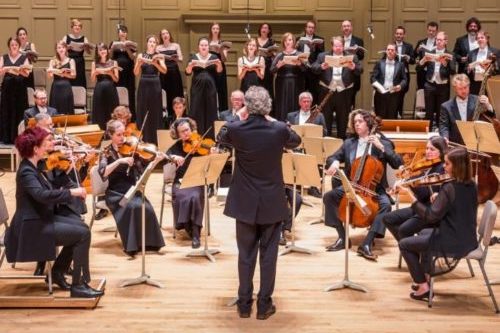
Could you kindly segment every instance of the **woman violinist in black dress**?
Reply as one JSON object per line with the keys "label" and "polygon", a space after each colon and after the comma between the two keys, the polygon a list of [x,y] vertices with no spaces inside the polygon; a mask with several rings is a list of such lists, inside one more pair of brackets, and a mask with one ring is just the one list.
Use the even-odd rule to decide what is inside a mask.
{"label": "woman violinist in black dress", "polygon": [[95,54],[95,60],[92,64],[91,76],[91,80],[97,82],[94,88],[92,110],[92,123],[98,124],[100,128],[104,130],[107,122],[111,117],[112,112],[119,104],[118,96],[115,84],[119,78],[119,74],[117,62],[110,59],[110,53],[107,45],[103,43],[99,43],[96,47]]}
{"label": "woman violinist in black dress", "polygon": [[295,48],[295,38],[293,34],[289,33],[285,33],[282,38],[281,45],[283,49],[275,58],[271,66],[271,72],[276,74],[275,85],[275,117],[281,121],[286,121],[288,113],[299,108],[298,101],[298,96],[304,89],[304,83],[303,74],[305,71],[305,67],[301,60],[296,60],[289,63],[284,63],[284,56],[298,56],[299,52]]}
{"label": "woman violinist in black dress", "polygon": [[135,121],[135,109],[136,105],[135,92],[135,82],[134,67],[135,55],[137,51],[137,43],[134,42],[127,39],[128,33],[127,27],[123,25],[119,25],[118,32],[118,41],[112,42],[110,47],[111,59],[115,60],[121,69],[118,82],[116,84],[117,87],[124,87],[127,89],[128,93],[129,108],[132,114],[132,120]]}
{"label": "woman violinist in black dress", "polygon": [[199,133],[203,135],[210,127],[211,129],[206,136],[214,138],[213,122],[217,119],[217,94],[216,79],[217,73],[221,73],[223,70],[222,62],[217,56],[209,53],[209,42],[207,38],[201,37],[198,43],[198,52],[192,56],[185,71],[187,76],[193,74],[190,93],[190,109],[189,116],[193,118],[197,124]]}
{"label": "woman violinist in black dress", "polygon": [[[26,56],[30,64],[36,63],[38,56],[36,50],[35,44],[28,40],[28,35],[27,30],[23,27],[19,27],[16,32],[16,35],[20,43],[20,50],[22,54]],[[34,79],[34,75],[33,70],[26,79],[26,83],[27,87],[35,88]]]}
{"label": "woman violinist in black dress", "polygon": [[[274,57],[274,52],[268,52],[263,54],[265,61],[265,69],[263,82],[263,86],[267,89],[272,100],[274,100],[274,79],[273,75],[270,70]],[[272,29],[269,23],[262,23],[259,28],[258,33],[257,43],[258,48],[268,48],[275,45],[275,42],[272,38]],[[274,102],[273,105],[274,108]]]}
{"label": "woman violinist in black dress", "polygon": [[12,144],[17,136],[18,126],[22,120],[24,115],[24,110],[28,109],[28,100],[26,83],[26,79],[30,72],[29,63],[25,56],[20,53],[20,43],[17,38],[10,37],[7,42],[9,51],[0,58],[0,75],[4,77],[1,87],[0,116],[0,141],[7,144]]}
{"label": "woman violinist in black dress", "polygon": [[183,55],[179,44],[174,42],[173,38],[168,29],[162,29],[160,32],[160,43],[157,48],[157,52],[165,55],[165,62],[167,69],[167,73],[163,74],[160,74],[161,86],[163,90],[165,90],[167,97],[167,114],[172,115],[172,103],[175,97],[184,97],[184,93],[182,79],[178,64],[178,63],[183,61]]}
{"label": "woman violinist in black dress", "polygon": [[74,100],[72,88],[70,80],[76,78],[76,72],[75,61],[68,56],[67,45],[63,40],[56,43],[56,54],[55,58],[51,59],[49,63],[49,67],[46,74],[51,78],[53,78],[50,95],[49,104],[50,106],[55,108],[59,114],[74,114]]}
{"label": "woman violinist in black dress", "polygon": [[246,42],[244,50],[244,55],[238,59],[238,78],[241,82],[240,88],[244,93],[251,86],[262,86],[262,81],[264,77],[265,71],[265,62],[264,57],[259,56],[257,50],[257,43],[255,39],[251,39]]}
{"label": "woman violinist in black dress", "polygon": [[149,112],[147,123],[144,127],[143,136],[145,142],[153,143],[157,144],[157,129],[162,129],[162,100],[161,85],[159,73],[167,74],[167,69],[162,56],[157,54],[156,49],[158,41],[155,35],[149,35],[146,39],[147,44],[145,52],[138,55],[134,69],[134,74],[140,78],[137,94],[137,108],[136,117],[138,129],[142,127],[146,114]]}
{"label": "woman violinist in black dress", "polygon": [[[99,173],[104,181],[108,180],[109,184],[105,194],[105,200],[115,219],[122,243],[124,252],[132,256],[141,250],[142,196],[138,191],[123,208],[120,204],[120,202],[129,189],[134,186],[141,175],[145,167],[145,162],[139,158],[129,157],[125,157],[120,154],[120,149],[125,143],[125,125],[119,120],[110,120],[107,125],[107,135],[111,138],[111,143],[104,151],[101,155],[99,163]],[[145,205],[146,214],[145,217],[145,240],[146,250],[151,251],[157,251],[165,245],[154,209],[150,202],[146,198]],[[156,163],[165,156],[160,153],[157,158],[149,163]]]}
{"label": "woman violinist in black dress", "polygon": [[218,100],[218,109],[220,112],[228,109],[227,77],[225,62],[227,59],[228,51],[228,47],[219,47],[222,42],[221,37],[221,29],[219,24],[214,22],[210,27],[208,38],[210,49],[210,53],[216,55],[219,60],[221,60],[222,69],[223,70],[216,75],[216,81]]}
{"label": "woman violinist in black dress", "polygon": [[[84,52],[90,53],[90,49],[84,45],[89,43],[87,38],[81,34],[82,28],[82,23],[77,19],[71,19],[71,33],[63,37],[61,41],[64,41],[68,47],[68,54],[75,62],[76,74],[75,78],[71,79],[70,82],[72,86],[80,86],[85,88],[87,87],[86,80],[85,61],[84,56]],[[74,44],[78,42],[78,46]]]}

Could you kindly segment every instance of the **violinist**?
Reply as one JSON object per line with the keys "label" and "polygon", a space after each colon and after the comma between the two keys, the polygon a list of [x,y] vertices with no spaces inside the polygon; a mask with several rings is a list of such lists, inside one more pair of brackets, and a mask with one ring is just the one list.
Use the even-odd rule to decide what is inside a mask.
{"label": "violinist", "polygon": [[172,101],[172,108],[173,112],[172,114],[168,116],[167,121],[168,129],[172,125],[174,121],[178,119],[186,116],[186,99],[183,97],[175,97]]}
{"label": "violinist", "polygon": [[405,191],[410,195],[412,203],[411,207],[414,213],[418,215],[424,224],[433,225],[435,229],[425,229],[417,235],[404,238],[399,243],[401,253],[406,262],[413,281],[411,298],[417,300],[426,300],[429,296],[429,260],[431,256],[439,256],[451,258],[460,258],[478,247],[476,235],[477,199],[477,189],[472,177],[472,169],[469,154],[465,149],[456,148],[445,154],[444,170],[452,179],[443,185],[430,206],[418,201],[417,197],[407,187],[401,186],[400,190]]}
{"label": "violinist", "polygon": [[[124,208],[119,203],[130,187],[134,186],[141,175],[147,162],[139,157],[127,156],[123,155],[126,146],[125,141],[125,127],[121,121],[117,120],[110,120],[107,124],[107,134],[111,139],[111,143],[101,154],[99,164],[99,173],[104,181],[109,180],[109,185],[105,194],[105,200],[115,219],[122,243],[124,252],[130,256],[134,256],[137,252],[141,251],[142,198],[141,193],[137,192]],[[145,203],[145,226],[146,230],[145,241],[147,251],[158,251],[165,245],[155,212],[150,202],[146,198]],[[151,163],[155,163],[164,158],[163,154],[158,154]]]}
{"label": "violinist", "polygon": [[[375,191],[377,195],[375,199],[378,203],[379,208],[376,216],[366,237],[358,249],[358,254],[370,260],[375,260],[377,256],[372,253],[372,245],[375,238],[383,238],[385,234],[385,227],[382,221],[383,216],[387,213],[391,211],[391,202],[385,190],[388,186],[385,171],[387,163],[394,168],[398,168],[402,163],[401,157],[395,152],[393,143],[388,139],[377,134],[371,134],[378,125],[378,120],[372,112],[364,110],[355,110],[350,114],[349,129],[353,132],[353,136],[345,140],[339,150],[327,159],[327,167],[326,174],[330,175],[334,175],[339,168],[340,162],[345,164],[345,172],[348,177],[351,173],[351,167],[357,158],[362,157],[367,149],[370,156],[381,162],[383,167],[383,172],[380,183],[376,186]],[[340,221],[338,208],[345,193],[343,187],[339,186],[328,192],[324,195],[323,200],[325,207],[325,224],[336,229],[339,237],[335,242],[327,247],[327,251],[338,251],[344,249],[345,245],[345,229],[343,223]]]}
{"label": "violinist", "polygon": [[131,122],[132,116],[132,114],[129,108],[125,106],[117,106],[113,111],[111,115],[111,119],[121,121],[125,127],[125,136],[127,137],[132,135],[138,137],[140,132],[137,127],[136,123]]}
{"label": "violinist", "polygon": [[[383,222],[388,229],[398,241],[402,239],[413,235],[426,227],[420,218],[413,211],[411,207],[406,207],[386,214],[383,218]],[[438,136],[434,136],[428,140],[425,153],[425,160],[419,163],[428,167],[409,179],[418,178],[425,175],[438,174],[443,174],[444,170],[443,166],[444,162],[444,156],[447,150],[447,145],[445,139]],[[429,206],[431,203],[431,197],[435,197],[439,190],[439,186],[424,186],[412,188],[419,202]],[[395,188],[405,180],[396,182]],[[415,163],[418,169],[418,163]]]}

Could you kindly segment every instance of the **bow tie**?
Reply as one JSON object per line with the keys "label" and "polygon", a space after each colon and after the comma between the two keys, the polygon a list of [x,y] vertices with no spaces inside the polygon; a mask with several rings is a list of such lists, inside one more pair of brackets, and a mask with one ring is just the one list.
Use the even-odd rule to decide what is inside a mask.
{"label": "bow tie", "polygon": [[393,65],[395,64],[395,60],[386,60],[386,64]]}

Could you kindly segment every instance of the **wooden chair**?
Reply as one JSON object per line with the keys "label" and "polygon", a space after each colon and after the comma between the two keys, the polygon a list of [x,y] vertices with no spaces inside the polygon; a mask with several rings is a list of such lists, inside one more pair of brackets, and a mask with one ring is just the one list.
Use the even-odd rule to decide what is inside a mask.
{"label": "wooden chair", "polygon": [[[160,227],[162,227],[164,207],[165,203],[165,195],[172,197],[172,188],[173,182],[175,178],[176,169],[176,165],[172,163],[166,163],[163,168],[163,177],[162,198],[161,202],[160,223]],[[175,221],[173,221],[173,237],[175,240],[176,236]]]}
{"label": "wooden chair", "polygon": [[129,107],[129,96],[128,91],[126,87],[116,87],[119,100],[119,105]]}
{"label": "wooden chair", "polygon": [[74,86],[72,87],[74,102],[74,113],[77,114],[83,114],[87,113],[87,93],[85,88],[83,87],[78,86]]}
{"label": "wooden chair", "polygon": [[[101,177],[98,171],[98,166],[92,166],[90,173],[90,179],[92,191],[92,215],[91,220],[89,224],[89,229],[91,230],[94,222],[96,213],[98,209],[103,209],[111,212],[108,206],[106,205],[105,200],[100,199],[100,197],[104,196],[106,190],[108,186],[108,181],[102,181]],[[115,234],[115,239],[117,236],[117,229],[114,230]]]}
{"label": "wooden chair", "polygon": [[8,225],[9,216],[6,204],[2,190],[0,188],[0,269],[2,265],[6,255],[5,250],[5,236]]}

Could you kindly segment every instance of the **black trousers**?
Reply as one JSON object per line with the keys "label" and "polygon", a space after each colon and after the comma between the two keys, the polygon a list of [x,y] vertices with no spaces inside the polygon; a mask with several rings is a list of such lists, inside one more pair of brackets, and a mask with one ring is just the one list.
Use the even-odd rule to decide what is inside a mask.
{"label": "black trousers", "polygon": [[253,283],[253,279],[257,257],[259,251],[260,275],[260,289],[258,295],[257,307],[259,312],[265,312],[272,304],[272,296],[275,284],[276,270],[280,233],[280,222],[269,224],[250,224],[237,220],[236,223],[236,235],[238,250],[238,271],[239,277],[238,306],[241,311],[249,311],[252,305]]}
{"label": "black trousers", "polygon": [[[346,135],[346,131],[348,123],[348,118],[351,111],[352,96],[354,93],[354,88],[351,87],[340,92],[335,91],[331,97],[330,97],[323,110],[323,113],[325,117],[325,121],[327,129],[327,136],[332,136],[333,112],[337,113],[336,114],[337,137],[340,138],[345,139]],[[321,86],[320,89],[320,95],[319,99],[321,102],[329,90]]]}
{"label": "black trousers", "polygon": [[412,236],[421,231],[422,229],[431,227],[429,225],[424,223],[413,211],[411,207],[407,207],[393,211],[385,215],[382,220],[385,225],[395,238],[395,239],[399,241],[404,238]]}
{"label": "black trousers", "polygon": [[397,119],[398,110],[399,102],[401,92],[381,94],[379,92],[375,92],[374,101],[374,110],[377,116],[381,117],[383,119]]}
{"label": "black trousers", "polygon": [[55,238],[56,246],[64,246],[55,261],[53,268],[53,272],[65,273],[73,260],[73,270],[72,277],[73,284],[77,284],[90,281],[89,262],[89,251],[91,239],[91,234],[87,225],[76,219],[56,215],[54,221]]}
{"label": "black trousers", "polygon": [[450,94],[450,84],[438,84],[427,82],[426,81],[424,89],[424,97],[425,101],[426,115],[425,119],[430,120],[429,130],[431,130],[435,127],[439,128],[440,112],[441,108],[441,104],[449,100]]}
{"label": "black trousers", "polygon": [[412,236],[402,239],[399,243],[401,253],[407,265],[412,278],[415,283],[422,283],[426,282],[425,273],[425,267],[428,263],[426,259],[430,244],[430,241],[432,233],[432,229],[424,229],[418,236]]}
{"label": "black trousers", "polygon": [[[282,231],[291,231],[292,223],[293,215],[292,217],[293,203],[293,190],[287,187],[286,186],[285,191],[285,192],[287,200],[289,207],[289,216],[287,220],[282,222]],[[302,198],[299,192],[299,189],[297,189],[296,197],[295,204],[296,202],[295,212],[295,216],[299,213],[302,203]]]}

